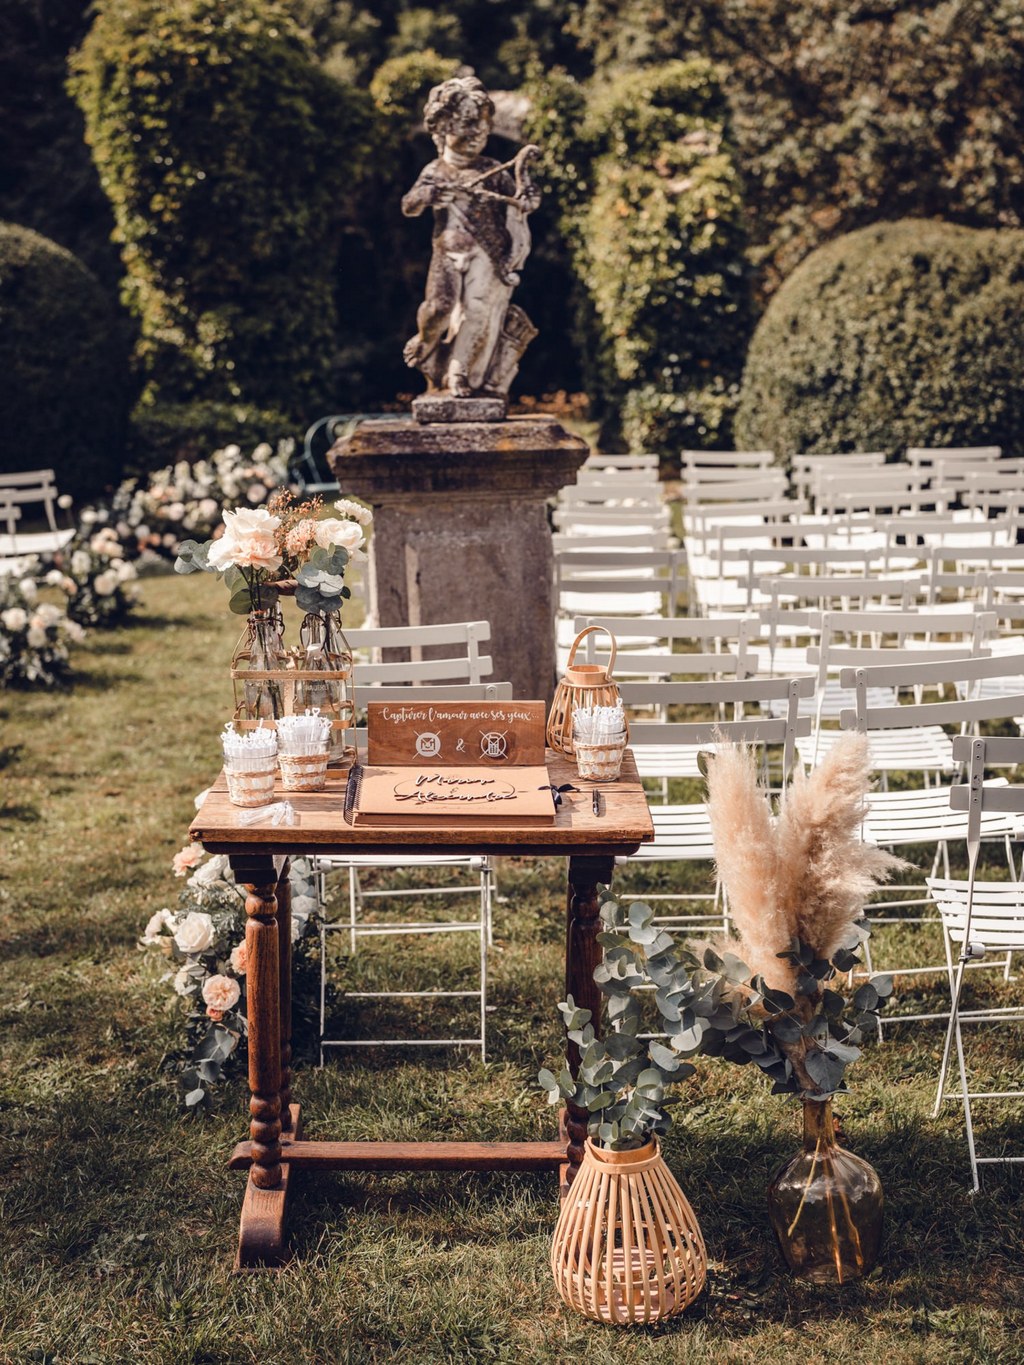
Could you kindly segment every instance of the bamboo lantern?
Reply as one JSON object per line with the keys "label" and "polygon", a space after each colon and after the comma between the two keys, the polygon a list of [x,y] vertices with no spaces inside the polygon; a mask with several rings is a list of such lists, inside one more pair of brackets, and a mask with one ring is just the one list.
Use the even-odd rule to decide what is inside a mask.
{"label": "bamboo lantern", "polygon": [[594,1320],[615,1325],[659,1322],[684,1310],[700,1295],[706,1281],[707,1261],[705,1245],[693,1209],[664,1161],[656,1138],[639,1150],[615,1151],[598,1148],[587,1138],[584,1157],[563,1204],[552,1243],[551,1264],[558,1292],[564,1302]]}
{"label": "bamboo lantern", "polygon": [[[614,635],[603,627],[590,625],[577,635],[570,649],[564,678],[558,683],[548,718],[546,736],[548,746],[570,758],[575,756],[572,732],[573,726],[573,711],[574,707],[613,706],[621,701],[620,693],[612,678],[617,645]],[[594,663],[575,664],[577,649],[586,636],[594,631],[604,631],[610,639],[610,654],[606,665]]]}

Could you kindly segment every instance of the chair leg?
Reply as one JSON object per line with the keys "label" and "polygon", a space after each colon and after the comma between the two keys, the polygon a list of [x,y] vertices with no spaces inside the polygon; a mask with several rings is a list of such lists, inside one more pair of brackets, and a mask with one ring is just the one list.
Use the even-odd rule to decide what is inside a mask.
{"label": "chair leg", "polygon": [[360,892],[358,875],[354,867],[350,866],[348,879],[349,899],[350,947],[351,954],[355,955],[357,943],[357,925],[360,900]]}
{"label": "chair leg", "polygon": [[978,1193],[980,1185],[974,1139],[970,1096],[968,1085],[961,1026],[958,1014],[955,1023],[955,1030],[962,1099],[964,1107],[964,1115],[972,1182],[972,1192]]}
{"label": "chair leg", "polygon": [[490,931],[489,874],[486,864],[481,876],[480,933],[480,1036],[481,1062],[486,1064],[486,1030],[488,951]]}

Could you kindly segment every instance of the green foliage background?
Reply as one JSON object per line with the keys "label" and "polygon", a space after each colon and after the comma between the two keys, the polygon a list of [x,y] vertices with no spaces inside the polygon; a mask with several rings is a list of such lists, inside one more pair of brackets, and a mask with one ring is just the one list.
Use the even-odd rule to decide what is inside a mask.
{"label": "green foliage background", "polygon": [[[517,298],[542,331],[525,355],[518,392],[587,389],[606,430],[655,448],[732,443],[737,379],[757,314],[814,248],[864,226],[913,216],[984,228],[1020,228],[1024,211],[1024,2],[1016,0],[697,0],[452,0],[442,8],[398,0],[176,0],[8,1],[0,17],[0,216],[38,229],[78,254],[112,292],[121,278],[137,331],[138,378],[148,402],[215,402],[282,411],[298,424],[330,411],[372,408],[420,385],[400,361],[427,271],[429,224],[402,221],[397,201],[434,150],[417,122],[424,87],[460,66],[472,67],[492,89],[530,94],[524,134],[542,144],[544,204],[532,218],[535,246]],[[78,48],[74,92],[86,115],[95,163],[82,143],[83,116],[64,88],[69,53]],[[494,154],[510,156],[516,144],[494,138]],[[115,224],[121,261],[108,239]]]}
{"label": "green foliage background", "polygon": [[128,341],[113,301],[94,275],[70,252],[30,229],[0,222],[0,412],[4,428],[0,446],[0,472],[47,467],[57,468],[59,488],[74,495],[88,495],[119,480],[130,396],[128,377]]}
{"label": "green foliage background", "polygon": [[909,220],[860,230],[817,250],[791,275],[770,303],[750,346],[737,422],[737,438],[750,448],[770,448],[784,454],[805,450],[897,449],[910,445],[980,445],[1002,442],[1009,453],[1022,454],[1024,427],[1024,340],[1019,323],[1024,313],[1024,232],[979,230],[931,222]]}

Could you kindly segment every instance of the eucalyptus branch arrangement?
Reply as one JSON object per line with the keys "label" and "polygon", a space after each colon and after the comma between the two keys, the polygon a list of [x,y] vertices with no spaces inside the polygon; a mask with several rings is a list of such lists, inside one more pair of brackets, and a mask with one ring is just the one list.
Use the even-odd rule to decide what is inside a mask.
{"label": "eucalyptus branch arrangement", "polygon": [[704,1045],[704,1051],[738,1062],[754,1062],[773,1082],[773,1090],[822,1098],[845,1088],[845,1071],[861,1054],[860,1043],[877,1032],[878,1014],[893,990],[891,978],[883,975],[861,985],[848,1000],[834,984],[860,963],[857,951],[870,934],[862,911],[875,889],[903,864],[900,860],[861,839],[860,831],[870,779],[867,742],[863,735],[844,735],[810,776],[798,771],[773,811],[770,793],[760,784],[754,753],[748,748],[722,744],[704,763],[717,866],[743,959],[707,950],[703,963],[729,981],[735,1026]]}
{"label": "eucalyptus branch arrangement", "polygon": [[[603,961],[595,970],[595,979],[606,999],[606,1033],[597,1038],[590,1010],[579,1008],[571,997],[558,1005],[568,1036],[581,1051],[577,1078],[566,1067],[557,1075],[543,1068],[537,1078],[551,1105],[567,1100],[588,1112],[588,1134],[597,1145],[613,1150],[637,1149],[672,1126],[668,1109],[676,1100],[666,1092],[695,1072],[688,1059],[702,1050],[706,1034],[733,1027],[734,1012],[724,999],[727,986],[720,974],[704,969],[695,954],[679,947],[673,937],[653,924],[653,911],[640,901],[623,908],[605,888],[601,904]],[[645,1022],[659,1037],[642,1035]]]}

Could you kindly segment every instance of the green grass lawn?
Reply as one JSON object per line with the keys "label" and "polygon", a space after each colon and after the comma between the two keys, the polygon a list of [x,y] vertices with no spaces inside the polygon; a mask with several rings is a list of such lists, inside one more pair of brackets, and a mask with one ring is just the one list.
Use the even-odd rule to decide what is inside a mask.
{"label": "green grass lawn", "polygon": [[[185,1118],[168,1060],[181,1046],[180,1019],[158,955],[135,946],[149,915],[178,896],[169,860],[184,841],[194,796],[217,768],[217,734],[231,707],[227,663],[241,623],[228,615],[221,585],[201,577],[146,579],[137,625],[92,637],[75,655],[80,677],[70,694],[0,693],[0,938],[3,954],[0,1150],[3,1250],[0,1260],[0,1362],[402,1362],[796,1362],[1019,1362],[1024,1360],[1024,1167],[986,1172],[981,1195],[972,1198],[956,1106],[934,1121],[929,1113],[942,1037],[939,1026],[895,1029],[854,1068],[854,1093],[839,1105],[849,1144],[877,1167],[888,1195],[883,1263],[867,1282],[840,1290],[802,1286],[787,1277],[768,1227],[763,1196],[770,1174],[795,1149],[799,1116],[793,1101],[771,1097],[757,1075],[704,1060],[686,1090],[665,1154],[700,1217],[712,1263],[707,1294],[682,1317],[659,1328],[614,1329],[589,1324],[559,1304],[546,1262],[558,1201],[546,1176],[332,1175],[305,1179],[293,1207],[294,1262],[280,1275],[231,1275],[243,1178],[225,1171],[226,1156],[247,1127],[247,1089],[240,1075],[222,1088],[211,1116]],[[493,956],[490,1064],[450,1056],[361,1055],[316,1071],[308,1037],[301,1049],[296,1086],[310,1136],[524,1138],[551,1135],[552,1116],[531,1084],[538,1067],[559,1055],[554,1005],[561,989],[564,869],[557,860],[503,862]],[[981,1116],[980,1145],[1024,1144],[1021,1106]],[[1021,1031],[995,1032],[983,1051],[1009,1082],[1024,1070]],[[940,985],[915,982],[913,1000],[940,1005]],[[429,953],[411,968],[429,978],[439,966]],[[892,932],[891,950],[917,952],[917,944]]]}

